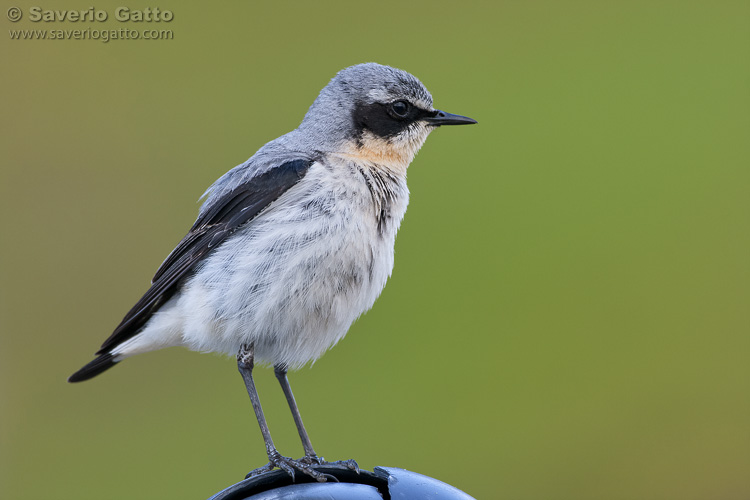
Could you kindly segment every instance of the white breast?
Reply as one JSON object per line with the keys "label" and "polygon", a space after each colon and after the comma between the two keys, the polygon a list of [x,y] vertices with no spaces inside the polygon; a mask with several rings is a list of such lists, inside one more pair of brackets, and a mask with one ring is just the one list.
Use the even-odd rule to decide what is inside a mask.
{"label": "white breast", "polygon": [[174,342],[196,350],[235,354],[242,343],[254,343],[257,361],[294,368],[316,359],[345,335],[353,321],[372,306],[382,290],[393,268],[395,236],[409,201],[405,178],[386,175],[368,168],[359,168],[350,161],[330,159],[313,164],[303,179],[246,226],[242,228],[216,249],[177,295],[151,320],[162,332],[173,331]]}

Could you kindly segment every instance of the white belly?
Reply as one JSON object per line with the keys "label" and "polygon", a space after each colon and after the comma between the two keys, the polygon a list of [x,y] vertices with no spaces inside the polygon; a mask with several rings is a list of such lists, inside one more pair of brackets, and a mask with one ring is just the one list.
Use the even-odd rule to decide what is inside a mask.
{"label": "white belly", "polygon": [[236,354],[241,344],[253,344],[258,362],[297,368],[316,359],[345,335],[354,320],[371,307],[382,290],[393,268],[395,235],[406,209],[408,198],[405,182],[401,182],[388,205],[390,217],[379,224],[372,193],[360,174],[343,166],[327,168],[315,163],[303,180],[287,192],[268,209],[220,245],[182,288],[152,319],[141,334],[122,346],[122,357],[148,350],[147,345],[183,345],[195,350]]}

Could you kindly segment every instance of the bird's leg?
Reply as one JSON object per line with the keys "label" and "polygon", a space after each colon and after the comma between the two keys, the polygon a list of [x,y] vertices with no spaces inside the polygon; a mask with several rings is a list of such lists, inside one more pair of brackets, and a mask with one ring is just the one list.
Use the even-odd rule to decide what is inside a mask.
{"label": "bird's leg", "polygon": [[290,409],[301,440],[305,455],[300,461],[311,464],[335,466],[347,468],[359,472],[358,464],[353,460],[348,460],[332,462],[326,462],[322,457],[318,457],[314,450],[304,425],[287,377],[287,369],[280,365],[275,365],[274,370],[275,374],[282,388]]}
{"label": "bird's leg", "polygon": [[269,457],[273,454],[277,452],[270,434],[254,382],[252,375],[252,371],[254,367],[254,350],[252,345],[243,344],[240,349],[237,356],[238,368],[243,378],[262,434]]}
{"label": "bird's leg", "polygon": [[318,458],[313,448],[303,423],[293,394],[287,378],[287,370],[278,364],[274,369],[275,374],[281,386],[289,406],[302,443],[303,448],[305,453],[305,457],[316,463]]}
{"label": "bird's leg", "polygon": [[272,470],[277,467],[285,471],[294,479],[296,469],[308,475],[321,482],[326,481],[326,476],[310,468],[308,464],[281,456],[275,447],[262,409],[252,375],[254,364],[254,352],[253,345],[242,344],[237,355],[237,362],[239,371],[245,383],[266,447],[269,463],[248,473],[246,477],[254,476]]}

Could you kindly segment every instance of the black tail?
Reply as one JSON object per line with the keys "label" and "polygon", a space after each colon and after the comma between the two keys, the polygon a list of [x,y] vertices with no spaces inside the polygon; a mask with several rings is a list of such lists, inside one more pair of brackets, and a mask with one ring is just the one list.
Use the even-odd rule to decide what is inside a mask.
{"label": "black tail", "polygon": [[74,383],[75,382],[79,382],[87,380],[105,371],[115,365],[118,362],[113,360],[113,356],[109,353],[106,353],[99,356],[69,377],[68,382]]}

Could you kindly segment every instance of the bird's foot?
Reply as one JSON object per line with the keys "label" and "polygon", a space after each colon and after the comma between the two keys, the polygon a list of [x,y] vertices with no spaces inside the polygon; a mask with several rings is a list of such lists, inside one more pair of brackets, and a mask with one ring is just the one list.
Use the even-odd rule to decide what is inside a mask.
{"label": "bird's foot", "polygon": [[354,471],[359,474],[360,470],[356,461],[352,460],[346,460],[329,462],[316,455],[309,455],[297,460],[282,456],[277,452],[269,454],[269,463],[263,466],[253,470],[246,475],[246,479],[252,477],[271,471],[276,468],[281,469],[291,476],[293,482],[295,478],[295,471],[301,472],[311,477],[319,482],[325,482],[330,479],[337,482],[337,478],[313,469],[314,466],[322,466],[346,469]]}
{"label": "bird's foot", "polygon": [[318,472],[311,468],[311,464],[316,466],[317,462],[309,462],[304,459],[296,460],[283,456],[275,452],[269,454],[269,463],[259,468],[252,470],[246,475],[246,479],[252,477],[271,471],[275,468],[279,468],[291,476],[293,482],[295,478],[295,471],[301,472],[311,477],[319,482],[326,482],[331,476]]}
{"label": "bird's foot", "polygon": [[307,455],[300,459],[300,462],[310,465],[318,465],[330,467],[346,469],[354,471],[359,474],[360,470],[356,461],[352,459],[329,462],[322,457],[315,455]]}

